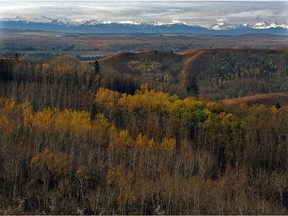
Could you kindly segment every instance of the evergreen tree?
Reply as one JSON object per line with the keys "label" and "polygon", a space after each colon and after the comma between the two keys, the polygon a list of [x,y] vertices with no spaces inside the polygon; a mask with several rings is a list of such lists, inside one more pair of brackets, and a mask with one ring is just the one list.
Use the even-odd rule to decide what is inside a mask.
{"label": "evergreen tree", "polygon": [[199,98],[199,88],[196,78],[193,77],[190,83],[186,88],[186,90],[189,96],[194,96],[198,98]]}
{"label": "evergreen tree", "polygon": [[280,109],[281,107],[281,105],[279,101],[277,101],[275,105],[276,109]]}
{"label": "evergreen tree", "polygon": [[94,62],[94,66],[95,72],[97,75],[101,73],[101,68],[99,62],[97,60]]}

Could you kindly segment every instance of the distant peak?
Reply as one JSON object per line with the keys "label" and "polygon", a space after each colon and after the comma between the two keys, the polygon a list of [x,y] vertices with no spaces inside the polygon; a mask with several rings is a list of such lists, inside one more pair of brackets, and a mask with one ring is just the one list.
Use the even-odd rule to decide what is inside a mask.
{"label": "distant peak", "polygon": [[210,27],[211,30],[225,30],[234,29],[238,27],[238,26],[227,23],[226,23],[224,19],[218,19],[217,22],[218,23],[211,26]]}
{"label": "distant peak", "polygon": [[[29,23],[53,23],[53,24],[77,26],[85,25],[89,26],[98,25],[108,25],[112,24],[129,25],[133,25],[138,26],[142,25],[155,26],[172,26],[177,25],[190,26],[194,26],[201,27],[198,25],[193,25],[177,19],[173,19],[169,22],[162,22],[158,21],[144,22],[129,20],[116,21],[112,21],[108,20],[108,21],[90,19],[92,20],[74,20],[64,17],[60,17],[52,18],[45,16],[33,17],[29,17],[17,16],[14,18],[8,18],[0,20],[2,21],[23,21]],[[217,23],[210,26],[209,29],[212,30],[225,30],[236,29],[240,27],[259,29],[281,28],[288,29],[288,24],[280,24],[276,21],[269,23],[264,21],[252,24],[236,24],[228,23],[226,19],[221,18],[217,19]]]}
{"label": "distant peak", "polygon": [[278,28],[283,28],[287,29],[288,27],[288,25],[286,24],[279,24],[276,22],[274,22],[270,24],[266,22],[261,22],[257,23],[253,25],[252,24],[252,28],[259,29],[263,29]]}
{"label": "distant peak", "polygon": [[130,20],[117,21],[89,20],[84,20],[80,19],[74,20],[64,17],[50,18],[46,16],[36,17],[22,17],[18,16],[13,19],[2,19],[0,22],[7,22],[0,26],[1,29],[10,29],[51,31],[62,32],[85,33],[122,33],[126,34],[133,33],[165,33],[188,34],[218,34],[218,31],[222,34],[236,34],[259,33],[267,33],[284,35],[288,35],[288,24],[280,24],[276,21],[271,23],[264,22],[260,22],[252,24],[233,24],[229,23],[224,19],[218,19],[216,24],[212,25],[208,28],[197,25],[193,25],[177,19],[173,19],[168,23],[156,21],[152,22],[142,22]]}
{"label": "distant peak", "polygon": [[141,22],[133,21],[125,20],[127,21],[121,21],[116,23],[121,24],[137,25],[141,25],[142,23]]}
{"label": "distant peak", "polygon": [[287,29],[288,27],[288,25],[286,24],[279,24],[276,22],[274,22],[270,24],[268,22],[262,21],[264,22],[260,22],[253,24],[247,24],[247,23],[239,25],[233,24],[229,24],[224,21],[226,20],[220,19],[219,19],[217,23],[218,24],[211,25],[209,29],[214,30],[223,30],[236,29],[241,27],[257,29],[263,29],[278,28],[282,28]]}

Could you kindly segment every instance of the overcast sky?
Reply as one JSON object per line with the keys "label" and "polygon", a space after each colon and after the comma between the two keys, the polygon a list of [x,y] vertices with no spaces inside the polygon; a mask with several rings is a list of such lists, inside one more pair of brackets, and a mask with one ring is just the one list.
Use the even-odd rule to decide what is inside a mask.
{"label": "overcast sky", "polygon": [[[107,3],[115,1],[122,2],[133,2],[146,1],[150,2],[165,1],[163,2],[172,1],[176,1],[174,0],[159,0],[155,1],[147,0],[136,0],[138,1],[132,0],[125,0],[127,1],[119,0],[108,1],[98,0],[54,0],[50,1],[49,2],[57,2],[55,1],[61,2],[85,2],[89,1],[94,2],[107,2]],[[49,1],[45,0],[11,0],[9,1],[5,0],[0,0],[0,2],[36,2],[47,2]],[[245,1],[269,1],[271,2],[288,1],[288,0],[244,0]],[[203,2],[207,2],[207,0],[182,0],[180,1],[193,2],[201,1]],[[244,1],[242,0],[226,0],[227,1],[233,1],[231,2],[238,1]],[[218,0],[208,0],[211,1],[220,1]],[[222,0],[222,1],[226,1],[224,0]],[[178,2],[180,2],[179,0]]]}
{"label": "overcast sky", "polygon": [[155,1],[148,1],[144,0],[140,1],[86,1],[82,0],[74,1],[63,1],[58,0],[50,1],[39,0],[35,1],[20,0],[0,0],[0,19],[12,19],[16,17],[20,17],[30,19],[40,18],[44,16],[51,18],[65,18],[77,21],[96,20],[116,22],[126,21],[141,22],[161,22],[165,23],[178,22],[182,22],[193,25],[209,26],[219,21],[223,21],[234,24],[252,23],[265,21],[270,22],[288,23],[288,1],[259,1],[255,2],[249,1],[245,2],[241,1],[200,1],[169,1],[165,0]]}

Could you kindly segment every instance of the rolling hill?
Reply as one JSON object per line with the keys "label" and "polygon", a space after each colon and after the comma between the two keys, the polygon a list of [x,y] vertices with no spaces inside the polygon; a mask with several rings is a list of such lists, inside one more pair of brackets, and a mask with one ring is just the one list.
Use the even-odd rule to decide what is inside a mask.
{"label": "rolling hill", "polygon": [[[93,95],[98,85],[132,95],[142,83],[148,83],[151,88],[179,95],[180,97],[193,96],[215,101],[226,99],[264,94],[269,98],[271,94],[288,92],[288,49],[265,50],[253,49],[195,49],[179,53],[152,50],[136,53],[125,52],[98,60],[101,68],[101,80],[94,72],[94,62],[80,61],[66,57],[52,59],[46,62],[34,62],[18,59],[1,59],[0,64],[1,71],[0,78],[2,88],[1,95],[7,97],[12,96],[22,101],[26,99],[37,102],[37,98],[29,98],[35,86],[42,87],[40,92],[36,92],[38,96],[45,99],[45,105],[52,103],[52,106],[61,107],[70,107],[75,108],[72,103],[85,99],[79,108],[84,109],[93,99]],[[66,95],[65,100],[60,105],[47,98],[47,94],[53,98]],[[246,103],[254,103],[254,99],[258,102],[265,103],[271,100],[253,98]],[[26,95],[24,99],[21,95]],[[271,99],[274,103],[276,99]],[[24,94],[27,90],[28,94]]]}
{"label": "rolling hill", "polygon": [[186,89],[192,82],[196,83],[199,89],[200,97],[216,100],[227,98],[232,98],[265,93],[288,92],[288,72],[287,67],[288,57],[288,53],[287,49],[279,50],[237,49],[196,49],[177,54],[172,52],[164,52],[150,51],[139,53],[124,53],[99,60],[104,72],[108,71],[119,76],[126,76],[130,79],[141,83],[148,82],[154,88],[162,89],[183,96],[187,95]]}
{"label": "rolling hill", "polygon": [[285,93],[277,93],[263,94],[248,96],[237,98],[226,99],[222,100],[222,103],[225,105],[230,107],[237,106],[240,104],[245,104],[249,106],[257,104],[259,104],[274,105],[278,103],[279,103],[281,107],[283,105],[288,105],[288,94],[287,92]]}

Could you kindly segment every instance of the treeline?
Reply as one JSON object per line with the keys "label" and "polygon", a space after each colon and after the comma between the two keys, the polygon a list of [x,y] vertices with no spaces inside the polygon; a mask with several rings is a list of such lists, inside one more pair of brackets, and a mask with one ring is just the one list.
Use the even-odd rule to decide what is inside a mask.
{"label": "treeline", "polygon": [[[0,59],[0,96],[12,98],[17,102],[24,102],[25,100],[29,100],[35,110],[43,109],[47,107],[53,107],[61,109],[72,109],[89,111],[93,110],[93,103],[95,94],[98,88],[101,86],[122,92],[134,93],[140,84],[134,81],[130,81],[124,76],[120,77],[105,71],[102,72],[101,65],[99,65],[98,61],[90,62],[81,62],[70,58],[65,57],[55,59],[42,63],[25,61],[17,59]],[[95,66],[96,62],[98,66]]]}
{"label": "treeline", "polygon": [[45,63],[31,62],[12,59],[4,59],[0,61],[1,69],[0,77],[1,89],[0,93],[2,97],[10,97],[14,98],[16,102],[22,102],[28,99],[36,110],[42,109],[46,107],[57,107],[61,109],[68,108],[87,110],[91,106],[97,87],[97,75],[94,70],[93,65],[86,64],[69,58],[59,58]]}
{"label": "treeline", "polygon": [[17,103],[10,99],[0,98],[0,151],[1,165],[0,182],[0,202],[2,214],[287,214],[288,204],[287,170],[288,166],[288,148],[287,144],[288,134],[288,106],[269,107],[264,105],[251,107],[239,106],[234,115],[227,112],[221,104],[202,101],[190,97],[182,99],[177,96],[149,89],[147,85],[143,85],[135,94],[129,95],[103,88],[99,89],[93,100],[94,108],[91,112],[47,107],[36,111],[29,102]]}

